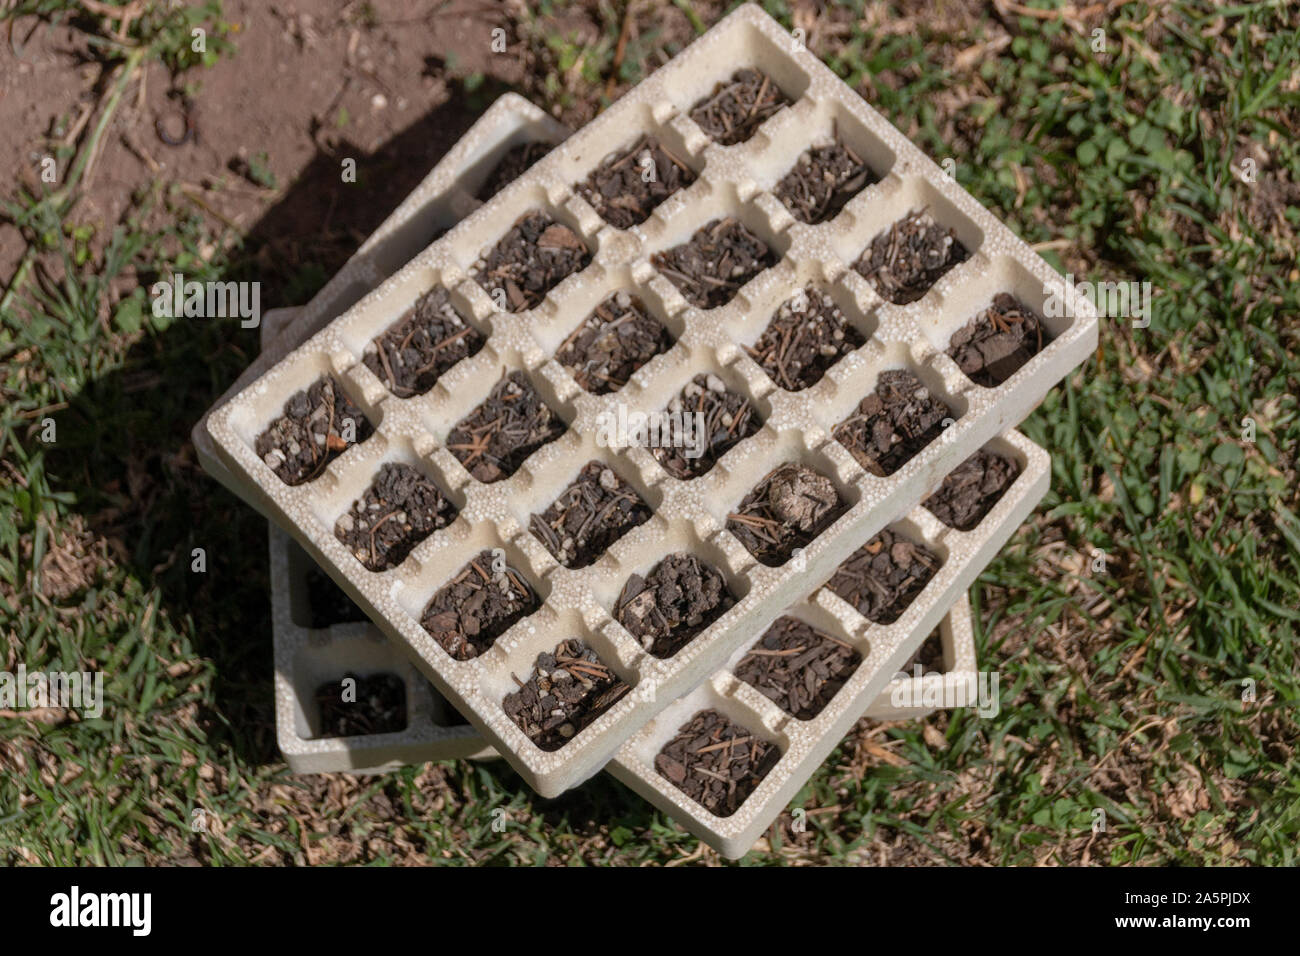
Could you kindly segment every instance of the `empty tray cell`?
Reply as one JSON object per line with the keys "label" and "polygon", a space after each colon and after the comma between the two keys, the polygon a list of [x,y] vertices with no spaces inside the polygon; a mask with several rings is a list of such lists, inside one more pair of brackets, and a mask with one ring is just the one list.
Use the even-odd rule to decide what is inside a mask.
{"label": "empty tray cell", "polygon": [[782,616],[775,621],[735,668],[735,675],[771,700],[785,712],[801,720],[809,720],[818,715],[843,686],[861,663],[862,657],[856,648],[794,617]]}
{"label": "empty tray cell", "polygon": [[808,286],[781,305],[764,332],[746,351],[778,386],[788,391],[800,391],[816,384],[833,364],[865,343],[864,337],[848,320],[830,295]]}
{"label": "empty tray cell", "polygon": [[947,352],[967,377],[980,386],[995,387],[1002,384],[1039,352],[1050,339],[1042,320],[1037,314],[1008,293],[998,293],[989,306],[952,334]]}
{"label": "empty tray cell", "polygon": [[942,433],[946,421],[951,422],[955,417],[947,405],[937,397],[908,369],[893,369],[880,374],[875,390],[862,400],[851,415],[833,429],[833,435],[866,470],[879,477],[891,475]]}
{"label": "empty tray cell", "polygon": [[506,152],[488,175],[475,197],[485,203],[524,173],[554,148],[553,144],[541,141],[531,141],[515,145]]}
{"label": "empty tray cell", "polygon": [[373,432],[373,428],[359,407],[352,402],[332,377],[324,375],[307,388],[296,392],[285,404],[283,411],[256,440],[255,451],[281,480],[290,485],[298,485],[318,478],[331,461],[353,444],[365,441]]}
{"label": "empty tray cell", "polygon": [[941,522],[960,531],[970,531],[988,514],[1020,474],[1020,465],[1007,455],[986,449],[982,449],[951,471],[935,492],[922,503]]}
{"label": "empty tray cell", "polygon": [[661,427],[656,435],[647,435],[646,443],[651,447],[651,453],[670,475],[681,480],[689,480],[707,473],[728,450],[760,429],[762,420],[756,408],[744,395],[728,389],[722,379],[712,374],[699,374],[686,384],[681,393],[670,401],[658,424],[668,426],[666,437]]}
{"label": "empty tray cell", "polygon": [[451,303],[448,291],[439,285],[420,296],[393,326],[366,345],[362,361],[394,395],[404,398],[422,394],[430,389],[442,374],[458,362],[477,353],[484,343],[484,336],[461,316]]}
{"label": "empty tray cell", "polygon": [[657,754],[654,763],[656,771],[715,816],[726,817],[734,813],[779,761],[781,753],[776,744],[754,735],[716,710],[708,709],[696,713]]}
{"label": "empty tray cell", "polygon": [[865,188],[878,180],[865,159],[840,139],[837,133],[833,142],[828,145],[813,148],[801,154],[794,166],[776,185],[774,194],[798,220],[807,224],[816,225],[833,219],[850,200]]}
{"label": "empty tray cell", "polygon": [[558,645],[553,652],[539,655],[527,682],[514,678],[520,689],[504,698],[503,706],[507,714],[540,750],[557,751],[609,709],[629,691],[630,687],[602,662],[596,652],[579,639],[571,638]]}
{"label": "empty tray cell", "polygon": [[620,230],[642,224],[662,202],[678,191],[691,185],[696,179],[695,172],[681,159],[672,153],[655,136],[643,135],[629,148],[608,156],[576,189],[606,222]]}
{"label": "empty tray cell", "polygon": [[505,375],[493,388],[484,402],[455,426],[448,435],[446,446],[474,478],[481,482],[492,483],[508,478],[537,449],[561,436],[566,430],[565,423],[545,402],[522,371],[515,371]]}
{"label": "empty tray cell", "polygon": [[901,672],[908,678],[917,676],[916,667],[920,666],[920,676],[946,673],[948,669],[945,663],[942,636],[939,628],[935,628],[922,644],[901,668]]}
{"label": "empty tray cell", "polygon": [[592,255],[580,235],[568,226],[538,210],[522,216],[486,255],[475,263],[472,271],[479,285],[491,296],[496,307],[502,311],[517,312],[533,308],[542,302],[546,294],[566,277],[583,269],[590,263]]}
{"label": "empty tray cell", "polygon": [[655,657],[663,659],[671,657],[736,603],[721,573],[694,555],[686,552],[668,554],[645,578],[635,574],[627,580],[614,609],[614,618]]}
{"label": "empty tray cell", "polygon": [[697,230],[688,242],[652,256],[652,264],[674,284],[691,305],[701,309],[713,309],[729,303],[745,284],[779,260],[779,255],[761,238],[736,219],[728,217],[713,220]]}
{"label": "empty tray cell", "polygon": [[434,482],[409,464],[389,462],[384,464],[369,487],[335,523],[335,535],[369,571],[383,571],[401,564],[418,543],[453,520],[457,513],[455,506]]}
{"label": "empty tray cell", "polygon": [[690,117],[713,140],[723,145],[733,145],[748,140],[765,121],[792,102],[771,78],[757,69],[747,68],[737,71],[729,80],[719,83],[711,94],[691,108]]}
{"label": "empty tray cell", "polygon": [[314,629],[324,628],[336,624],[368,621],[367,614],[322,570],[314,565],[306,569],[305,580],[307,597],[306,622],[297,620],[298,615],[295,610],[295,623]]}
{"label": "empty tray cell", "polygon": [[625,291],[619,291],[602,302],[586,320],[571,333],[556,353],[557,360],[571,372],[580,386],[590,393],[602,395],[622,388],[636,371],[656,355],[669,349],[674,341],[670,333],[651,313],[641,300]]}
{"label": "empty tray cell", "polygon": [[478,554],[432,597],[421,617],[421,625],[452,658],[463,661],[475,658],[488,650],[499,636],[539,607],[538,597],[521,573],[504,562],[502,553],[487,549]]}
{"label": "empty tray cell", "polygon": [[584,466],[578,476],[543,513],[531,515],[530,531],[562,565],[569,568],[584,568],[595,562],[616,541],[633,528],[650,519],[651,510],[635,489],[602,462],[593,460]]}
{"label": "empty tray cell", "polygon": [[737,509],[727,516],[727,528],[759,562],[776,568],[788,561],[795,549],[805,547],[833,522],[847,507],[830,478],[805,465],[788,462],[771,471],[741,501]]}
{"label": "empty tray cell", "polygon": [[854,265],[854,269],[872,284],[876,291],[885,299],[897,305],[907,304],[918,300],[949,270],[969,257],[969,252],[958,240],[954,231],[936,222],[927,210],[921,209],[912,212],[875,237]]}
{"label": "empty tray cell", "polygon": [[341,679],[321,685],[314,695],[319,710],[318,738],[335,738],[400,732],[407,726],[406,686],[402,678],[393,673],[382,672],[363,677],[350,672]]}
{"label": "empty tray cell", "polygon": [[941,559],[927,548],[886,527],[852,555],[836,570],[826,587],[850,604],[867,619],[875,623],[887,625],[896,621],[920,593],[942,564]]}

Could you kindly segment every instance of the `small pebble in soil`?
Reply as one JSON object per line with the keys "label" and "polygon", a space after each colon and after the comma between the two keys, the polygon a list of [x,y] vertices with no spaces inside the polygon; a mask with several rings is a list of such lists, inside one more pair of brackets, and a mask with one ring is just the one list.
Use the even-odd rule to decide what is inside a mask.
{"label": "small pebble in soil", "polygon": [[406,689],[404,681],[395,674],[385,672],[362,677],[350,672],[341,680],[322,684],[314,694],[320,717],[320,738],[332,738],[391,733],[403,730],[407,726]]}
{"label": "small pebble in soil", "polygon": [[577,192],[585,198],[606,222],[618,229],[626,229],[644,222],[657,207],[670,196],[694,182],[695,174],[685,163],[667,150],[653,137],[643,135],[629,149],[611,156],[595,169],[587,179],[576,187]]}
{"label": "small pebble in soil", "polygon": [[736,667],[735,674],[741,680],[754,687],[788,713],[802,720],[809,720],[816,716],[843,686],[862,661],[861,654],[852,646],[794,617],[784,616],[775,621]]}
{"label": "small pebble in soil", "polygon": [[652,316],[640,300],[625,293],[618,293],[608,298],[566,339],[556,354],[557,360],[571,371],[579,385],[592,394],[603,395],[623,387],[634,373],[654,356],[671,348],[673,340],[667,329]]}
{"label": "small pebble in soil", "polygon": [[715,141],[723,145],[734,145],[748,140],[765,121],[791,102],[780,88],[767,75],[756,69],[746,68],[738,71],[727,81],[717,84],[712,93],[692,108],[690,118]]}
{"label": "small pebble in soil", "polygon": [[655,770],[671,783],[716,816],[725,817],[734,814],[780,760],[781,752],[774,743],[754,735],[716,710],[701,710],[681,727],[655,757]]}
{"label": "small pebble in soil", "polygon": [[830,367],[865,343],[861,333],[851,324],[830,296],[809,286],[782,304],[761,336],[747,351],[777,385],[789,391],[799,391],[816,384]]}
{"label": "small pebble in soil", "polygon": [[290,485],[298,485],[318,478],[330,462],[354,443],[365,441],[373,432],[373,428],[360,409],[347,396],[332,377],[323,376],[306,389],[295,393],[285,404],[283,411],[256,440],[255,451],[283,482]]}
{"label": "small pebble in soil", "polygon": [[[652,445],[651,453],[670,475],[681,480],[689,480],[707,473],[728,450],[758,431],[762,424],[759,414],[745,396],[730,390],[717,376],[702,373],[695,376],[670,403],[666,411],[671,416],[682,416],[683,433],[682,440]],[[697,424],[703,421],[702,434],[697,431]]]}
{"label": "small pebble in soil", "polygon": [[992,304],[951,335],[947,353],[971,380],[982,387],[995,387],[1002,384],[1039,352],[1050,339],[1045,332],[1041,318],[1009,294],[1000,292],[993,300]]}
{"label": "small pebble in soil", "polygon": [[577,477],[543,513],[530,516],[530,531],[562,565],[571,568],[583,568],[595,562],[616,541],[633,528],[647,521],[651,515],[650,509],[633,488],[600,462],[592,461],[585,465]]}
{"label": "small pebble in soil", "polygon": [[886,370],[880,374],[876,388],[859,403],[852,415],[835,427],[832,434],[865,469],[880,477],[892,474],[942,433],[945,420],[953,417],[947,405],[937,397],[909,370]]}
{"label": "small pebble in soil", "polygon": [[551,144],[539,141],[518,144],[507,151],[488,176],[476,197],[481,201],[486,202],[524,173],[535,163],[550,152],[554,148]]}
{"label": "small pebble in soil", "polygon": [[907,304],[920,299],[951,268],[969,257],[969,253],[956,238],[955,232],[937,223],[926,210],[916,210],[892,225],[889,230],[877,236],[854,265],[854,269],[872,284],[882,297],[897,305]]}
{"label": "small pebble in soil", "polygon": [[1001,498],[1020,473],[1019,465],[1012,459],[999,453],[981,449],[957,467],[945,477],[939,488],[922,503],[941,522],[960,531],[970,531],[981,521]]}
{"label": "small pebble in soil", "polygon": [[422,615],[421,624],[447,653],[456,660],[467,660],[477,657],[489,649],[497,638],[516,623],[536,610],[539,604],[536,594],[519,572],[507,564],[494,563],[495,554],[489,549],[479,553],[433,596]]}
{"label": "small pebble in soil", "polygon": [[773,193],[795,217],[807,224],[819,224],[834,218],[853,197],[877,179],[864,160],[837,138],[833,144],[814,148],[803,154],[795,165],[777,185]]}
{"label": "small pebble in soil", "polygon": [[363,554],[362,564],[370,571],[383,571],[400,564],[418,543],[453,520],[457,513],[456,509],[434,482],[409,464],[386,462],[362,497],[354,501],[350,509],[336,521],[335,535],[351,552]]}
{"label": "small pebble in soil", "polygon": [[691,305],[701,309],[717,308],[729,302],[744,285],[760,273],[776,264],[779,257],[766,243],[737,220],[730,218],[714,219],[696,231],[688,242],[653,255],[651,260],[654,266],[674,284]]}
{"label": "small pebble in soil", "polygon": [[476,480],[486,483],[500,481],[512,475],[529,455],[544,445],[560,437],[566,430],[564,422],[547,406],[526,376],[520,370],[504,375],[481,405],[449,432],[446,446]]}
{"label": "small pebble in soil", "polygon": [[569,639],[557,646],[553,652],[539,654],[532,673],[526,682],[511,674],[519,689],[505,697],[503,704],[505,712],[540,749],[548,752],[558,750],[618,702],[630,688],[581,640]]}
{"label": "small pebble in soil", "polygon": [[476,353],[485,342],[483,335],[467,323],[451,304],[449,292],[441,286],[435,286],[419,298],[394,325],[368,344],[363,355],[363,362],[393,394],[404,398],[422,394],[432,388],[440,376],[459,361]]}
{"label": "small pebble in soil", "polygon": [[757,560],[768,566],[781,566],[792,556],[794,550],[807,545],[843,512],[845,505],[831,480],[813,469],[797,463],[785,463],[771,472],[743,498],[736,511],[728,516],[727,527]]}
{"label": "small pebble in soil", "polygon": [[941,560],[928,549],[887,528],[883,530],[850,556],[836,571],[825,586],[846,601],[867,619],[877,624],[891,624],[899,618],[941,566]]}
{"label": "small pebble in soil", "polygon": [[591,254],[580,236],[567,226],[535,210],[520,218],[474,269],[476,281],[492,297],[496,306],[507,311],[516,312],[536,307],[550,290],[566,277],[586,267],[591,262]]}
{"label": "small pebble in soil", "polygon": [[720,572],[689,553],[680,552],[668,555],[644,578],[635,574],[628,579],[616,603],[614,616],[652,655],[662,659],[673,656],[735,603]]}

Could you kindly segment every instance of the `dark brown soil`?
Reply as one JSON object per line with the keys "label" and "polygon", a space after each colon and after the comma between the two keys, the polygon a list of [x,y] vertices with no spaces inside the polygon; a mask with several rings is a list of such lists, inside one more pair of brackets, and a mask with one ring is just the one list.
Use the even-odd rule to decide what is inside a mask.
{"label": "dark brown soil", "polygon": [[737,510],[728,516],[727,527],[759,562],[769,566],[780,566],[790,558],[794,550],[810,543],[844,511],[845,505],[831,480],[813,469],[796,463],[785,463],[771,472],[743,498]]}
{"label": "dark brown soil", "polygon": [[554,148],[551,144],[541,141],[533,141],[519,144],[508,150],[490,173],[477,194],[479,200],[486,202],[519,177]]}
{"label": "dark brown soil", "polygon": [[735,603],[720,572],[691,554],[682,552],[668,555],[644,578],[633,574],[626,583],[615,606],[615,618],[654,656],[663,659],[671,657],[730,608]]}
{"label": "dark brown soil", "polygon": [[560,563],[569,568],[583,568],[595,562],[610,546],[627,532],[651,518],[651,510],[632,487],[601,462],[592,460],[585,465],[579,475],[541,515],[531,515],[530,531]]}
{"label": "dark brown soil", "polygon": [[781,89],[766,74],[754,69],[743,69],[736,72],[729,81],[718,84],[710,96],[695,105],[690,112],[690,117],[710,138],[723,145],[731,145],[747,141],[764,122],[790,102]]}
{"label": "dark brown soil", "polygon": [[890,624],[897,620],[930,580],[942,564],[939,558],[926,548],[886,528],[848,558],[825,585],[833,592],[855,607],[864,617],[875,623]]}
{"label": "dark brown soil", "polygon": [[962,531],[970,531],[985,517],[1015,480],[1021,469],[1013,459],[1001,454],[981,449],[947,475],[936,492],[924,501],[924,506],[944,524]]}
{"label": "dark brown soil", "polygon": [[947,353],[973,382],[984,387],[995,387],[1003,383],[1039,352],[1050,339],[1046,333],[1040,317],[1010,294],[1000,293],[994,297],[992,304],[951,336]]}
{"label": "dark brown soil", "polygon": [[947,673],[944,665],[942,637],[939,630],[935,629],[926,639],[921,646],[908,660],[900,670],[909,677],[915,677],[914,666],[919,663],[922,668],[922,676]]}
{"label": "dark brown soil", "polygon": [[[406,691],[404,680],[392,673],[378,673],[363,678],[349,672],[342,680],[324,684],[317,689],[315,696],[320,715],[320,738],[332,738],[391,733],[403,730],[407,724]],[[344,680],[355,680],[355,701],[344,701]]]}
{"label": "dark brown soil", "polygon": [[440,376],[458,362],[478,352],[485,340],[481,333],[465,321],[452,305],[447,290],[441,286],[435,286],[419,298],[398,322],[367,345],[362,361],[394,395],[405,398],[421,394],[431,389]]}
{"label": "dark brown soil", "polygon": [[449,433],[446,446],[476,480],[490,484],[509,477],[537,449],[561,436],[566,430],[565,424],[545,403],[522,371],[514,371],[504,376],[481,404]]}
{"label": "dark brown soil", "polygon": [[838,139],[833,144],[812,149],[802,154],[796,164],[776,186],[774,193],[795,217],[806,224],[819,224],[835,217],[852,198],[877,179],[864,161]]}
{"label": "dark brown soil", "polygon": [[734,218],[714,219],[696,231],[689,242],[651,256],[653,265],[675,285],[691,305],[701,309],[717,308],[729,302],[746,283],[778,261],[778,256],[757,236]]}
{"label": "dark brown soil", "polygon": [[947,405],[932,394],[914,374],[905,369],[882,372],[875,390],[861,401],[852,415],[834,428],[833,435],[865,469],[880,477],[892,474],[942,433],[944,419],[953,417]]}
{"label": "dark brown soil", "polygon": [[969,258],[969,253],[956,238],[955,233],[939,224],[924,210],[916,210],[897,222],[886,232],[876,237],[854,266],[857,272],[870,281],[881,296],[894,304],[906,304],[920,299],[951,267]]}
{"label": "dark brown soil", "polygon": [[788,713],[802,720],[809,720],[816,716],[843,686],[861,662],[861,656],[855,648],[794,617],[784,616],[777,619],[737,666],[735,672],[738,678],[754,687]]}
{"label": "dark brown soil", "polygon": [[662,749],[655,759],[655,770],[715,816],[726,817],[734,813],[779,761],[781,753],[775,744],[753,735],[745,728],[734,723],[716,710],[702,710],[692,717]]}
{"label": "dark brown soil", "polygon": [[625,292],[618,292],[607,299],[566,339],[556,354],[557,360],[572,372],[579,385],[592,394],[603,395],[623,387],[634,373],[654,356],[670,348],[674,340],[666,328],[652,316],[641,301]]}
{"label": "dark brown soil", "polygon": [[581,640],[569,639],[556,647],[553,653],[540,653],[527,683],[514,678],[519,690],[507,696],[503,702],[505,711],[534,743],[545,752],[558,750],[615,704],[630,688]]}
{"label": "dark brown soil", "polygon": [[761,336],[747,352],[782,389],[799,391],[815,385],[830,367],[864,343],[863,337],[829,296],[810,286],[782,304]]}
{"label": "dark brown soil", "polygon": [[702,453],[696,458],[689,457],[692,448],[669,446],[651,448],[651,453],[670,475],[681,480],[689,480],[707,473],[725,452],[760,429],[762,422],[757,411],[745,396],[726,388],[721,379],[709,374],[701,374],[694,377],[670,403],[667,409],[669,413],[694,416],[697,412],[703,414],[705,440]]}
{"label": "dark brown soil", "polygon": [[[547,293],[566,277],[587,267],[592,257],[581,237],[570,228],[535,210],[520,218],[487,255],[476,264],[475,273],[478,282],[499,307],[515,313],[539,305]],[[504,302],[494,294],[497,290],[504,292]]]}
{"label": "dark brown soil", "polygon": [[456,517],[457,510],[434,482],[410,465],[390,462],[383,465],[379,473],[363,495],[336,521],[335,535],[369,571],[383,571],[401,564],[415,546],[435,531],[446,526]]}
{"label": "dark brown soil", "polygon": [[626,229],[644,222],[661,203],[677,191],[687,187],[695,181],[695,174],[685,163],[665,149],[655,138],[643,135],[629,150],[610,157],[593,171],[586,181],[577,185],[576,189],[607,223],[619,229]]}
{"label": "dark brown soil", "polygon": [[333,378],[324,375],[307,389],[297,392],[286,402],[283,412],[258,438],[255,444],[256,452],[281,480],[290,485],[298,485],[315,479],[321,475],[330,462],[350,446],[349,438],[356,443],[364,442],[373,432],[373,428],[360,409],[348,397]]}
{"label": "dark brown soil", "polygon": [[497,638],[516,623],[536,610],[539,604],[536,594],[519,572],[507,564],[497,574],[493,569],[494,556],[492,550],[483,550],[434,595],[423,612],[421,624],[447,653],[456,660],[467,660],[477,657],[489,649]]}
{"label": "dark brown soil", "polygon": [[306,570],[305,578],[308,597],[308,627],[315,629],[343,623],[364,622],[368,619],[364,611],[320,568],[313,566]]}

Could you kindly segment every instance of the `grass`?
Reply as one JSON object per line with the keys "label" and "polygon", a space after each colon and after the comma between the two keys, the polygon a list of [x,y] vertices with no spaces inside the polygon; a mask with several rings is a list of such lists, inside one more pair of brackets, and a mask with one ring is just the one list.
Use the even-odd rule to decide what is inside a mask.
{"label": "grass", "polygon": [[[744,863],[1295,864],[1300,825],[1300,642],[1300,485],[1296,472],[1300,347],[1300,37],[1293,3],[1125,3],[1075,24],[982,4],[845,3],[815,18],[797,4],[768,4],[786,26],[802,26],[812,49],[936,159],[953,158],[958,181],[1075,278],[1150,280],[1156,293],[1150,327],[1104,319],[1098,355],[1052,393],[1023,429],[1053,453],[1052,489],[1044,505],[972,589],[982,663],[1001,672],[1004,707],[990,720],[965,709],[912,724],[859,724],[791,805],[808,810],[806,832],[793,833],[789,811]],[[187,430],[254,354],[253,333],[210,322],[177,327],[148,310],[148,278],[182,270],[188,279],[267,278],[259,242],[232,233],[160,177],[117,225],[79,219],[77,181],[51,195],[13,192],[4,208],[31,248],[0,306],[0,618],[10,669],[103,670],[108,700],[103,718],[0,716],[0,862],[9,863],[330,863],[653,864],[717,860],[666,818],[604,775],[556,802],[537,799],[505,765],[443,762],[367,779],[289,776],[273,750],[264,523],[197,470]],[[531,67],[524,92],[572,120],[589,116],[725,11],[716,3],[643,4],[635,36],[618,58],[623,5],[550,2],[513,24]],[[96,41],[104,67],[128,78],[133,57],[203,74],[184,56],[186,29],[149,12],[117,37],[117,22],[73,17]],[[280,267],[279,281],[304,299],[327,272]],[[72,17],[77,5],[41,0],[16,6],[50,20]],[[586,33],[548,30],[549,17],[585,23]],[[205,549],[207,572],[191,572],[192,549]],[[1255,161],[1254,183],[1238,175],[1244,158]],[[1092,832],[1095,808],[1105,811],[1105,833]],[[190,828],[202,807],[207,833]]]}

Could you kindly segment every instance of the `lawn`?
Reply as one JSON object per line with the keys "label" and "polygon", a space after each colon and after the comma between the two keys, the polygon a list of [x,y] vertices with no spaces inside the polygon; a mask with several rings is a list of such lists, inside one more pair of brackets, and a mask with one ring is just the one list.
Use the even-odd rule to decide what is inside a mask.
{"label": "lawn", "polygon": [[[261,280],[263,307],[304,303],[436,158],[408,125],[427,109],[455,136],[498,91],[512,87],[576,126],[729,10],[730,4],[659,0],[481,4],[299,3],[316,15],[276,20],[256,3],[194,4],[0,0],[0,123],[16,118],[0,160],[0,622],[5,638],[0,670],[102,670],[107,707],[97,720],[59,711],[0,711],[0,863],[718,864],[718,856],[606,775],[555,801],[536,798],[503,763],[443,762],[370,778],[289,775],[274,746],[265,522],[198,469],[188,431],[256,353],[256,332],[229,322],[154,318],[146,293],[155,276]],[[1001,673],[1002,711],[990,720],[964,709],[907,724],[859,723],[790,806],[806,809],[807,830],[795,833],[789,808],[744,864],[1294,864],[1300,836],[1300,407],[1300,15],[1295,2],[896,2],[764,4],[834,70],[1057,267],[1079,280],[1150,281],[1154,302],[1148,327],[1119,316],[1102,319],[1099,349],[1022,426],[1053,454],[1052,491],[971,592],[981,665]],[[266,96],[264,109],[295,124],[238,155],[222,134],[258,125],[262,104],[218,95],[283,39],[292,77],[325,60],[349,81],[310,116],[286,90]],[[207,139],[172,151],[155,136],[155,112],[192,99]],[[362,200],[336,200],[338,155],[363,149]],[[507,30],[509,53],[475,59],[456,38],[499,28]],[[396,33],[407,38],[392,65],[375,51]],[[57,89],[33,79],[65,61]],[[55,158],[57,182],[41,181],[41,157]]]}

